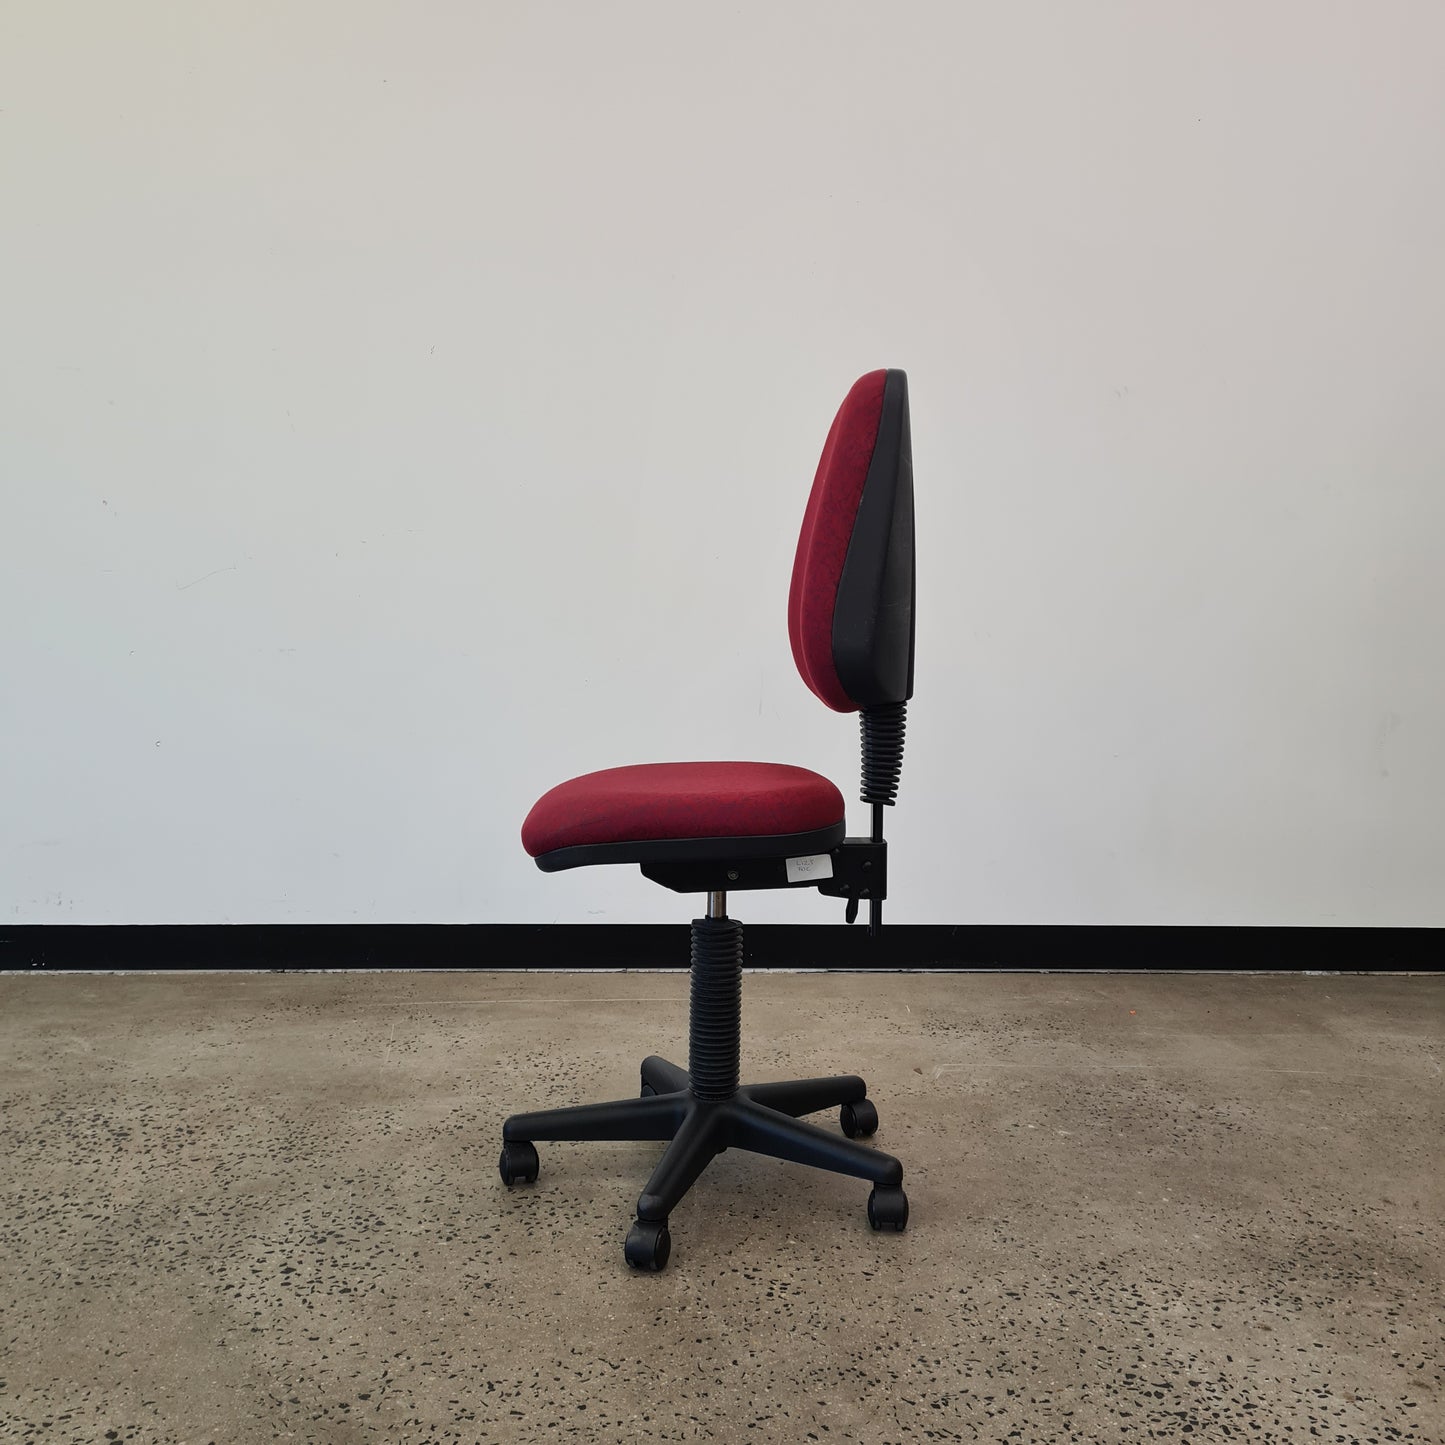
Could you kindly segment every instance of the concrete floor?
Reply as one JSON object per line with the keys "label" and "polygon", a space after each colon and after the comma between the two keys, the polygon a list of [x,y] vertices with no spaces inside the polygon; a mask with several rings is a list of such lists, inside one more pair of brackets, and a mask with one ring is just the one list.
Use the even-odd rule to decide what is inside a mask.
{"label": "concrete floor", "polygon": [[660,1145],[543,1145],[540,1182],[508,1192],[495,1175],[500,1119],[513,1109],[631,1094],[642,1054],[684,1052],[686,980],[682,975],[0,976],[0,1439],[55,1441],[862,1441],[1110,1442],[1127,1441],[1370,1442],[1445,1440],[1442,1394],[1442,1061],[1445,1057],[1445,978],[754,975],[746,981],[746,1078],[859,1070],[883,1114],[878,1143],[903,1158],[914,1217],[905,1235],[874,1235],[864,1222],[865,1184],[734,1152],[719,1158],[672,1220],[673,1264],[660,1276],[629,1275],[620,1254],[631,1207]]}

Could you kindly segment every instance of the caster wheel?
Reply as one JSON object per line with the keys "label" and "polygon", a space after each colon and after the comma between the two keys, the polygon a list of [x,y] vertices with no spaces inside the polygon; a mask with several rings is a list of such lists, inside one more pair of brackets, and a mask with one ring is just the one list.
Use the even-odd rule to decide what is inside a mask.
{"label": "caster wheel", "polygon": [[645,1221],[637,1218],[629,1231],[625,1241],[624,1252],[627,1264],[634,1269],[646,1271],[660,1271],[666,1266],[670,1253],[670,1234],[665,1222]]}
{"label": "caster wheel", "polygon": [[640,1097],[646,1098],[655,1096],[657,1092],[653,1086],[644,1079],[641,1084]]}
{"label": "caster wheel", "polygon": [[503,1183],[509,1186],[519,1183],[535,1182],[539,1172],[539,1159],[534,1145],[526,1141],[506,1141],[503,1146],[499,1159],[499,1172]]}
{"label": "caster wheel", "polygon": [[855,1103],[842,1105],[840,1112],[840,1124],[845,1135],[850,1138],[869,1136],[876,1132],[879,1122],[876,1108],[871,1101],[866,1098]]}
{"label": "caster wheel", "polygon": [[868,1199],[867,1212],[870,1224],[875,1231],[890,1229],[901,1233],[906,1227],[909,1215],[909,1204],[904,1190],[899,1186],[875,1185]]}

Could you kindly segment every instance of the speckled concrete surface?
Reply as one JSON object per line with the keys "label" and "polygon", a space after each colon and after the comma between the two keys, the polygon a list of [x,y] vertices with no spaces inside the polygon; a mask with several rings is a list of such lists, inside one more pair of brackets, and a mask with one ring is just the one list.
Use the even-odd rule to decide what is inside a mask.
{"label": "speckled concrete surface", "polygon": [[858,1069],[883,1114],[879,1143],[904,1159],[914,1217],[906,1235],[873,1235],[864,1221],[865,1184],[730,1151],[672,1217],[673,1263],[661,1276],[629,1275],[620,1254],[630,1207],[660,1145],[544,1145],[538,1184],[507,1192],[494,1172],[500,1120],[509,1110],[631,1094],[643,1053],[682,1053],[686,979],[680,975],[0,976],[0,1439],[42,1441],[954,1441],[1430,1442],[1445,1439],[1442,1399],[1442,1062],[1445,1058],[1445,980],[1434,978],[899,976],[755,976],[747,979],[745,1076],[755,1079]]}

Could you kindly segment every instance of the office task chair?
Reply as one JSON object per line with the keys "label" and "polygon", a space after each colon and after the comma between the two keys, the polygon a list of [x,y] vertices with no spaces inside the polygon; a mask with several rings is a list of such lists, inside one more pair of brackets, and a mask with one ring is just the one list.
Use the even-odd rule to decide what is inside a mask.
{"label": "office task chair", "polygon": [[[870,934],[879,930],[887,877],[882,808],[895,802],[902,760],[906,703],[913,683],[915,569],[911,449],[906,375],[880,369],[856,381],[835,417],[819,463],[799,538],[789,598],[789,629],[794,658],[805,683],[829,708],[862,716],[862,801],[872,806],[869,838],[845,838],[845,799],[832,782],[806,769],[779,764],[732,762],[662,763],[614,768],[571,779],[543,795],[521,829],[523,846],[544,872],[595,864],[638,863],[644,876],[674,891],[706,894],[706,916],[692,920],[688,1069],[653,1056],[642,1061],[640,1098],[514,1115],[505,1121],[499,1170],[505,1185],[533,1182],[540,1168],[534,1140],[670,1141],[638,1200],[623,1254],[634,1269],[661,1270],[670,1256],[669,1213],[719,1152],[736,1147],[873,1181],[866,1214],[874,1230],[904,1230],[909,1213],[899,1160],[855,1141],[876,1131],[879,1115],[856,1075],[748,1085],[739,1084],[742,927],[725,912],[727,891],[810,887],[847,901],[847,922],[867,900]],[[798,1117],[838,1106],[844,1139]]]}

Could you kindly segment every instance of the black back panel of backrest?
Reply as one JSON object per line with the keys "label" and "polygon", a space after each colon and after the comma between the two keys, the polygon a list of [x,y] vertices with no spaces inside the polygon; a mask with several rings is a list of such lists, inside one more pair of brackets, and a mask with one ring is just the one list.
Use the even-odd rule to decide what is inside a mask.
{"label": "black back panel of backrest", "polygon": [[915,544],[910,423],[906,373],[888,370],[878,435],[840,579],[833,617],[833,656],[838,678],[851,698],[861,707],[903,702],[912,696],[914,664]]}

